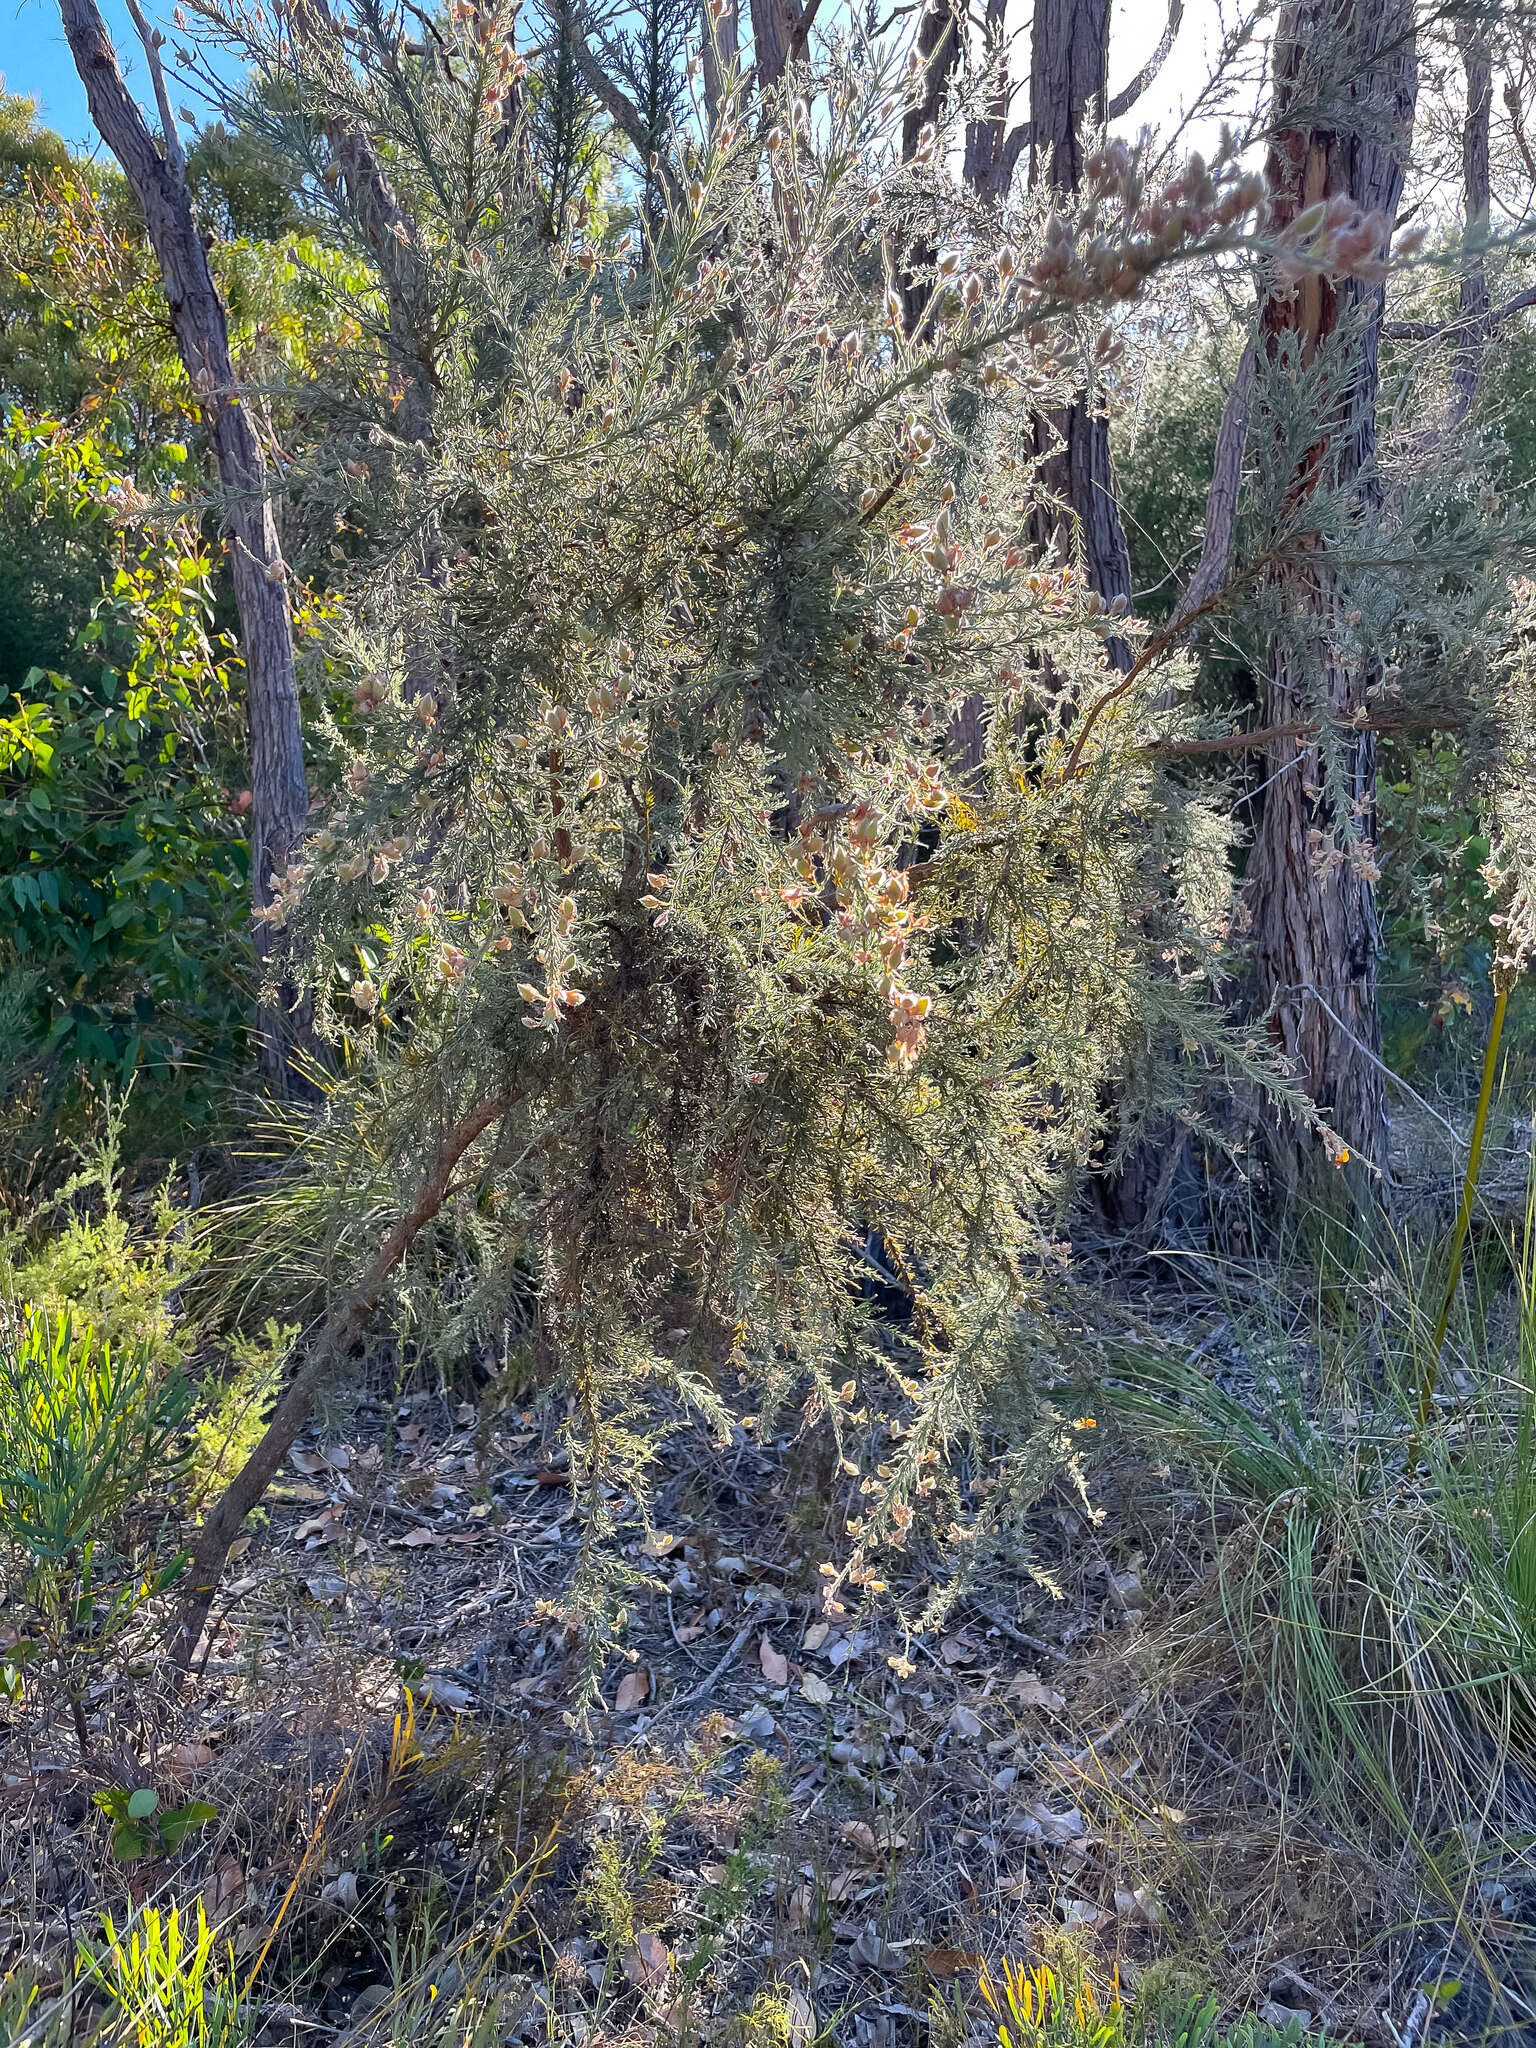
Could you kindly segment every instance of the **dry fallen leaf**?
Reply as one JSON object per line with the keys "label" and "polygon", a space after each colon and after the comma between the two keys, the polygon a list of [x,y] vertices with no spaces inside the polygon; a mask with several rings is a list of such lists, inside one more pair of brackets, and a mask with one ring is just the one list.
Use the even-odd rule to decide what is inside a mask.
{"label": "dry fallen leaf", "polygon": [[286,1461],[291,1469],[306,1477],[312,1477],[330,1469],[328,1461],[323,1455],[301,1450],[290,1450]]}
{"label": "dry fallen leaf", "polygon": [[952,1733],[962,1740],[973,1741],[979,1739],[983,1732],[983,1726],[979,1718],[972,1710],[962,1703],[956,1705],[950,1717],[949,1726]]}
{"label": "dry fallen leaf", "polygon": [[635,1947],[625,1959],[624,1968],[626,1977],[632,1985],[653,1990],[665,1983],[672,1961],[670,1952],[659,1936],[650,1930],[642,1930],[637,1934]]}
{"label": "dry fallen leaf", "polygon": [[892,1976],[899,1974],[902,1967],[902,1959],[899,1953],[882,1938],[872,1923],[858,1937],[853,1944],[852,1953],[855,1959],[867,1967]]}
{"label": "dry fallen leaf", "polygon": [[814,1652],[820,1649],[826,1641],[829,1633],[829,1624],[823,1620],[809,1626],[804,1634],[801,1647],[807,1652]]}
{"label": "dry fallen leaf", "polygon": [[1067,1929],[1095,1927],[1103,1916],[1099,1907],[1081,1899],[1073,1898],[1058,1898],[1056,1905],[1057,1916]]}
{"label": "dry fallen leaf", "polygon": [[953,1977],[978,1969],[982,1961],[981,1957],[966,1951],[949,1948],[935,1948],[924,1951],[923,1963],[930,1975],[940,1979]]}
{"label": "dry fallen leaf", "polygon": [[394,1546],[415,1549],[443,1545],[447,1539],[444,1533],[436,1529],[424,1527],[415,1527],[402,1538],[397,1540]]}
{"label": "dry fallen leaf", "polygon": [[203,1909],[209,1923],[216,1926],[219,1922],[239,1911],[244,1902],[246,1893],[246,1879],[241,1865],[233,1856],[225,1856],[206,1880],[200,1894]]}
{"label": "dry fallen leaf", "polygon": [[435,1706],[457,1712],[471,1705],[472,1695],[468,1688],[449,1678],[433,1673],[428,1673],[421,1683],[421,1695]]}
{"label": "dry fallen leaf", "polygon": [[879,1861],[888,1853],[896,1853],[907,1847],[907,1838],[903,1835],[888,1831],[878,1838],[874,1829],[868,1822],[857,1820],[846,1822],[840,1831],[840,1840],[871,1861]]}
{"label": "dry fallen leaf", "polygon": [[810,2048],[816,2039],[819,2030],[813,2006],[804,1988],[798,1984],[790,1988],[785,2003],[785,2023],[788,2048]]}
{"label": "dry fallen leaf", "polygon": [[213,1751],[209,1744],[203,1741],[191,1741],[172,1745],[160,1753],[159,1763],[165,1773],[172,1776],[178,1776],[202,1767],[213,1761]]}
{"label": "dry fallen leaf", "polygon": [[789,1681],[789,1666],[787,1658],[774,1646],[769,1636],[765,1634],[761,1639],[759,1657],[761,1669],[764,1677],[772,1687],[786,1686]]}
{"label": "dry fallen leaf", "polygon": [[350,1913],[357,1910],[359,1903],[359,1888],[356,1873],[345,1870],[323,1887],[320,1896],[321,1907]]}
{"label": "dry fallen leaf", "polygon": [[832,1687],[818,1674],[813,1671],[805,1671],[801,1684],[801,1696],[813,1704],[820,1706],[828,1705],[833,1696]]}
{"label": "dry fallen leaf", "polygon": [[1022,1707],[1038,1707],[1052,1713],[1062,1712],[1065,1706],[1064,1696],[1044,1683],[1035,1674],[1020,1674],[1008,1687],[1006,1696]]}
{"label": "dry fallen leaf", "polygon": [[646,1557],[660,1558],[668,1555],[678,1547],[682,1539],[674,1533],[662,1531],[654,1531],[646,1540],[643,1547]]}
{"label": "dry fallen leaf", "polygon": [[619,1682],[615,1699],[615,1711],[622,1713],[634,1711],[646,1701],[650,1688],[649,1674],[643,1669],[634,1669],[626,1673]]}
{"label": "dry fallen leaf", "polygon": [[1159,1928],[1163,1923],[1162,1911],[1158,1903],[1144,1887],[1137,1887],[1133,1890],[1116,1891],[1114,1895],[1115,1913],[1149,1928]]}

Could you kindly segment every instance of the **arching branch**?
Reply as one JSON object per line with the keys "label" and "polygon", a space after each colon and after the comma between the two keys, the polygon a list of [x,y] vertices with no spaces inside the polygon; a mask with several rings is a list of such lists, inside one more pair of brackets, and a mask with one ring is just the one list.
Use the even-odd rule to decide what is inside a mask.
{"label": "arching branch", "polygon": [[1169,0],[1169,10],[1163,33],[1147,63],[1120,92],[1112,96],[1108,104],[1107,118],[1112,121],[1123,117],[1136,103],[1156,79],[1172,49],[1182,22],[1185,0]]}
{"label": "arching branch", "polygon": [[[1459,334],[1465,324],[1460,313],[1455,317],[1443,322],[1389,321],[1383,323],[1382,333],[1389,340],[1419,343],[1435,342]],[[1486,316],[1488,327],[1493,328],[1522,311],[1536,305],[1536,286],[1530,286],[1515,294],[1490,311]]]}

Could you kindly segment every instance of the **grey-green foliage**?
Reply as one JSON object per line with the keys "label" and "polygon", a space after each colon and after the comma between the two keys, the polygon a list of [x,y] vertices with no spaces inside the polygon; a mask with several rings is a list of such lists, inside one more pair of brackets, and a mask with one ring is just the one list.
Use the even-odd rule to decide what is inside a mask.
{"label": "grey-green foliage", "polygon": [[[1113,621],[1072,571],[1030,557],[1034,406],[1067,396],[1111,302],[1162,261],[1230,240],[1255,195],[1249,182],[1194,167],[1148,233],[1149,192],[1123,149],[1094,161],[1076,222],[982,216],[930,166],[897,163],[903,91],[898,59],[850,45],[758,121],[729,106],[717,131],[677,142],[654,235],[616,247],[572,225],[551,245],[477,197],[498,188],[456,66],[419,80],[433,160],[401,181],[449,197],[417,237],[441,277],[432,443],[404,448],[366,385],[350,394],[357,431],[320,452],[324,489],[344,475],[355,539],[325,644],[363,711],[343,780],[272,909],[305,961],[319,1024],[346,1054],[307,1155],[349,1164],[328,1199],[297,1204],[341,1273],[365,1267],[386,1224],[478,1116],[487,1132],[457,1182],[494,1224],[494,1285],[520,1260],[537,1297],[533,1360],[566,1395],[593,1599],[604,1538],[645,1499],[647,1456],[681,1414],[729,1434],[740,1388],[767,1409],[793,1393],[839,1436],[856,1495],[854,1582],[927,1511],[955,1563],[1002,1498],[943,1475],[1049,1332],[1027,1318],[1073,1176],[1100,1132],[1105,1086],[1149,1034],[1184,1047],[1185,1069],[1265,1071],[1203,1006],[1226,907],[1220,830],[1168,796],[1141,741],[1151,705],[1176,730],[1178,667],[1124,685],[1105,659]],[[888,258],[919,201],[940,230],[932,332],[908,338]],[[875,1243],[910,1297],[910,1313],[881,1323],[861,1282]],[[982,741],[963,759],[952,722],[963,707]],[[354,119],[375,106],[365,66]],[[402,155],[412,123],[389,116]]]}

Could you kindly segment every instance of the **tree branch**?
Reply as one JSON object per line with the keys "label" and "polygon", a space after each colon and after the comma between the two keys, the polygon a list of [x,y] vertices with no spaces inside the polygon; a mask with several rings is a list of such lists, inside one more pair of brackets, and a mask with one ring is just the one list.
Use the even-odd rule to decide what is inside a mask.
{"label": "tree branch", "polygon": [[190,1581],[170,1633],[169,1655],[184,1670],[188,1668],[205,1624],[230,1546],[251,1510],[257,1505],[313,1409],[316,1396],[336,1356],[360,1334],[381,1299],[388,1277],[453,1191],[455,1173],[466,1151],[510,1106],[512,1097],[503,1091],[483,1100],[446,1134],[412,1208],[398,1219],[362,1280],[328,1318],[307,1361],[279,1399],[262,1438],[205,1519],[191,1554]]}
{"label": "tree branch", "polygon": [[[378,267],[385,294],[390,372],[399,390],[399,425],[405,441],[432,441],[436,374],[429,338],[428,281],[412,223],[398,199],[372,137],[356,123],[333,116],[325,120],[324,131],[339,166],[349,204]],[[342,67],[347,63],[340,29],[325,0],[295,0],[288,12],[292,33],[316,53]]]}
{"label": "tree branch", "polygon": [[1536,157],[1533,153],[1525,131],[1521,93],[1514,79],[1510,78],[1506,82],[1503,95],[1505,107],[1510,117],[1511,129],[1517,148],[1533,184],[1536,185]]}
{"label": "tree branch", "polygon": [[[1162,758],[1181,758],[1266,749],[1270,744],[1291,738],[1309,745],[1320,737],[1324,728],[1316,722],[1293,722],[1208,738],[1184,740],[1155,740],[1148,743],[1145,750]],[[1460,728],[1448,710],[1431,715],[1404,710],[1377,718],[1347,721],[1341,728],[1346,734],[1356,732],[1388,733],[1422,731],[1452,731]]]}
{"label": "tree branch", "polygon": [[1163,33],[1147,63],[1123,89],[1109,100],[1107,118],[1112,121],[1120,118],[1130,110],[1155,80],[1172,49],[1182,22],[1185,0],[1169,0],[1169,10]]}
{"label": "tree branch", "polygon": [[982,189],[984,196],[993,199],[1002,198],[1008,191],[1020,157],[1031,145],[1033,133],[1032,122],[1025,121],[1015,125],[1008,135],[983,183]]}
{"label": "tree branch", "polygon": [[[1452,319],[1439,323],[1403,321],[1383,322],[1382,333],[1388,340],[1427,343],[1450,337],[1460,332],[1466,323],[1460,314]],[[1491,328],[1536,304],[1536,286],[1530,286],[1513,295],[1488,313],[1487,324]]]}
{"label": "tree branch", "polygon": [[643,116],[606,69],[588,43],[585,30],[578,28],[575,40],[575,51],[579,67],[588,85],[633,146],[643,154],[651,148],[653,140]]}
{"label": "tree branch", "polygon": [[789,39],[786,54],[786,63],[796,62],[804,54],[822,0],[805,0],[804,9]]}
{"label": "tree branch", "polygon": [[1257,353],[1254,339],[1248,340],[1222,414],[1208,490],[1202,547],[1198,563],[1173,615],[1173,630],[1180,631],[1204,611],[1224,583],[1236,526],[1243,462],[1247,441],[1257,369]]}
{"label": "tree branch", "polygon": [[185,160],[171,106],[160,51],[164,36],[151,28],[136,0],[127,0],[128,10],[145,51],[162,128],[164,158],[173,176],[179,181],[185,177]]}

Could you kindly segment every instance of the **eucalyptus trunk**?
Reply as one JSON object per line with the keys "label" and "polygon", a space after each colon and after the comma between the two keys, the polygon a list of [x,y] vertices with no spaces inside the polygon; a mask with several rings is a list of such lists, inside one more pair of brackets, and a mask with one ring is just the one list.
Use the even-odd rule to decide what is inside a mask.
{"label": "eucalyptus trunk", "polygon": [[[160,145],[126,87],[97,0],[60,0],[62,22],[96,128],[118,161],[142,211],[158,264],[174,339],[198,404],[218,472],[245,671],[251,802],[249,821],[251,891],[259,963],[267,980],[277,933],[260,915],[272,901],[272,876],[285,870],[300,845],[309,806],[287,584],[260,440],[236,385],[224,308],[197,223],[154,40],[146,35],[165,137]],[[276,1005],[257,1008],[258,1056],[263,1075],[282,1086],[289,1053],[309,1038],[305,1014],[282,989]]]}
{"label": "eucalyptus trunk", "polygon": [[[1069,199],[1080,190],[1090,134],[1107,116],[1110,0],[1035,0],[1031,58],[1029,140],[1031,185]],[[1090,585],[1106,600],[1131,595],[1129,555],[1117,499],[1106,416],[1091,389],[1084,389],[1067,405],[1035,416],[1033,428],[1045,492],[1062,505],[1060,516],[1044,510],[1037,520],[1037,542],[1069,554],[1074,535]],[[1129,668],[1129,649],[1119,640],[1110,642],[1111,657],[1118,667]]]}
{"label": "eucalyptus trunk", "polygon": [[[1353,1156],[1386,1177],[1389,1162],[1378,984],[1380,933],[1372,857],[1376,833],[1376,745],[1373,733],[1355,728],[1372,677],[1366,665],[1342,658],[1348,592],[1325,550],[1296,550],[1276,572],[1279,614],[1287,624],[1271,636],[1263,725],[1278,728],[1326,717],[1333,730],[1321,745],[1300,748],[1293,738],[1271,742],[1264,767],[1267,792],[1247,880],[1257,998],[1278,1047]],[[1382,216],[1384,245],[1399,204],[1415,106],[1416,66],[1411,0],[1288,0],[1275,38],[1274,126],[1266,174],[1277,233],[1318,202],[1343,194],[1360,217]],[[1313,363],[1332,336],[1344,369],[1327,383],[1327,409],[1291,481],[1293,507],[1326,485],[1351,493],[1355,517],[1367,524],[1379,513],[1375,415],[1385,285],[1379,280],[1275,280],[1260,311],[1260,358]],[[1294,1181],[1312,1153],[1311,1141],[1289,1128],[1273,1134],[1273,1158],[1284,1180]]]}

